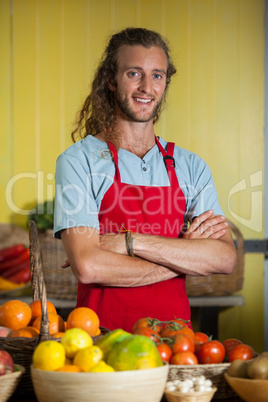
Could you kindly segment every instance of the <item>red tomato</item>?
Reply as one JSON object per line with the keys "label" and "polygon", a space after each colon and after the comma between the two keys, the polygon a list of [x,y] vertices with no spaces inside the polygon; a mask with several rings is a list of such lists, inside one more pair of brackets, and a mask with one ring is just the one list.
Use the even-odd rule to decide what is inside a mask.
{"label": "red tomato", "polygon": [[187,327],[187,322],[184,321],[186,320],[180,319],[176,319],[172,320],[173,323],[178,324],[182,327]]}
{"label": "red tomato", "polygon": [[159,334],[155,331],[154,331],[148,327],[140,327],[135,330],[133,334],[136,335],[143,335],[148,337],[155,342],[159,342],[159,338],[158,340]]}
{"label": "red tomato", "polygon": [[160,343],[156,346],[157,348],[159,353],[162,360],[163,361],[169,362],[171,358],[172,354],[172,350],[171,350],[170,346],[164,343]]}
{"label": "red tomato", "polygon": [[179,332],[180,333],[186,334],[188,336],[194,341],[195,339],[195,335],[193,331],[193,330],[186,326],[187,327],[182,328]]}
{"label": "red tomato", "polygon": [[173,354],[172,358],[171,356],[170,364],[177,365],[193,365],[198,364],[198,362],[197,358],[194,353],[187,351],[185,352],[180,352]]}
{"label": "red tomato", "polygon": [[208,341],[209,339],[208,335],[204,334],[206,333],[200,332],[195,332],[195,337],[194,341],[197,343],[203,343]]}
{"label": "red tomato", "polygon": [[159,333],[162,328],[162,325],[157,321],[159,320],[152,318],[148,317],[146,318],[142,318],[136,321],[133,327],[132,332],[133,334],[135,330],[142,327],[147,327]]}
{"label": "red tomato", "polygon": [[160,331],[160,336],[163,338],[171,338],[175,336],[175,335],[179,333],[179,329],[175,329],[173,328],[175,327],[167,326]]}
{"label": "red tomato", "polygon": [[174,354],[180,352],[185,352],[187,351],[194,352],[195,347],[194,345],[194,341],[187,335],[183,333],[178,333],[173,339],[174,342],[171,345],[171,349],[173,353]]}
{"label": "red tomato", "polygon": [[242,344],[238,344],[240,345],[235,346],[230,353],[228,358],[228,362],[231,362],[235,360],[249,360],[253,358],[255,354],[255,353],[252,347],[248,345]]}
{"label": "red tomato", "polygon": [[213,341],[209,341],[202,344],[196,344],[195,353],[197,357],[200,364],[205,364],[222,363],[224,359],[225,355],[225,351],[224,347],[222,343],[216,340],[211,340]]}
{"label": "red tomato", "polygon": [[243,343],[239,340],[234,338],[229,338],[231,339],[225,339],[227,340],[223,341],[223,345],[225,349],[225,353],[227,357],[228,357],[232,349],[236,346],[240,344],[242,344]]}

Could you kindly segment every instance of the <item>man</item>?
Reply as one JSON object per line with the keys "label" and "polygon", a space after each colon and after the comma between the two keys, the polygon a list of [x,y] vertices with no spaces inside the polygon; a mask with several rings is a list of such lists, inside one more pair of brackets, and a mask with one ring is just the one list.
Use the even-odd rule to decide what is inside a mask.
{"label": "man", "polygon": [[[92,89],[81,110],[73,136],[79,133],[82,139],[71,146],[57,159],[56,184],[55,235],[62,238],[69,262],[78,282],[77,306],[88,306],[98,313],[101,325],[112,329],[121,327],[130,332],[137,319],[149,316],[163,320],[169,320],[175,317],[190,320],[190,308],[185,287],[185,275],[207,275],[219,273],[230,274],[236,263],[236,254],[230,231],[218,202],[215,186],[209,169],[203,160],[194,154],[156,137],[154,133],[154,124],[158,119],[171,77],[176,71],[171,61],[167,44],[158,33],[140,28],[127,28],[111,37],[93,82]],[[185,224],[191,224],[184,234]]]}

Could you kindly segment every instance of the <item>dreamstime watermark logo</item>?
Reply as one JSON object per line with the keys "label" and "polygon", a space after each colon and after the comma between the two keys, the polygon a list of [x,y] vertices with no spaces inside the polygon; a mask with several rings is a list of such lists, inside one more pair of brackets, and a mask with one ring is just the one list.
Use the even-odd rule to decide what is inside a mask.
{"label": "dreamstime watermark logo", "polygon": [[[232,216],[234,218],[240,223],[244,225],[244,226],[257,232],[261,232],[263,228],[262,216],[263,198],[263,192],[261,187],[263,183],[263,176],[262,171],[257,171],[249,176],[249,180],[243,179],[233,186],[228,195],[228,210]],[[241,192],[246,192],[250,195],[250,202],[251,206],[250,211],[250,217],[246,218],[237,214],[237,213],[232,210],[231,205],[231,199],[232,197],[241,193],[241,196],[243,196]],[[249,182],[249,185],[246,183]]]}

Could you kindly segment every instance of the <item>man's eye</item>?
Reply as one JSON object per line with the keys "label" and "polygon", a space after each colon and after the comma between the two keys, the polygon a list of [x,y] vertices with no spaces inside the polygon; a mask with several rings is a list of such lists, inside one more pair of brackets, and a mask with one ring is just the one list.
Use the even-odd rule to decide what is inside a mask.
{"label": "man's eye", "polygon": [[140,74],[138,72],[132,71],[134,72],[129,72],[129,76],[132,77],[136,77]]}
{"label": "man's eye", "polygon": [[154,78],[158,80],[162,79],[162,75],[158,74],[154,74]]}

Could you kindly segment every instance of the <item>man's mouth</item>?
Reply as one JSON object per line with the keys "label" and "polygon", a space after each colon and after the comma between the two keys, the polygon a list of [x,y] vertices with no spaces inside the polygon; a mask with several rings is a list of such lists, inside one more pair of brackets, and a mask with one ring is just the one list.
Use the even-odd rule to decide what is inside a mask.
{"label": "man's mouth", "polygon": [[133,97],[134,100],[141,103],[146,104],[150,103],[154,100],[152,99],[147,99],[135,97]]}

